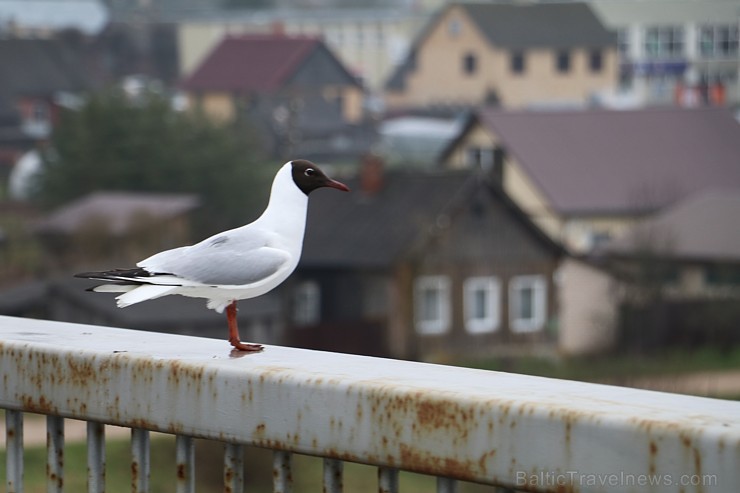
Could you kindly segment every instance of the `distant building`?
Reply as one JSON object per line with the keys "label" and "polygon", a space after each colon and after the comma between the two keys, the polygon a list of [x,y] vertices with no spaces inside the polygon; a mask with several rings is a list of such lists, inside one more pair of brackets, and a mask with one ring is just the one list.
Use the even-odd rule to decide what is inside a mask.
{"label": "distant building", "polygon": [[590,4],[603,22],[618,33],[620,88],[644,104],[660,104],[673,103],[685,106],[724,105],[740,103],[740,51],[738,47],[740,26],[740,4],[735,0],[626,0],[622,1],[592,0]]}
{"label": "distant building", "polygon": [[272,141],[270,152],[281,157],[294,157],[297,153],[306,158],[321,159],[334,154],[357,155],[367,150],[368,137],[363,136],[363,87],[328,49],[320,39],[301,36],[267,35],[245,35],[225,38],[182,83],[181,87],[187,94],[190,107],[220,121],[249,121],[263,130],[265,138]]}
{"label": "distant building", "polygon": [[75,30],[89,36],[93,36],[101,32],[109,20],[109,13],[104,1],[96,0],[1,0],[0,5],[0,36],[9,37],[49,37],[63,30]]}
{"label": "distant building", "polygon": [[93,266],[102,260],[108,262],[133,263],[158,251],[188,243],[191,236],[190,214],[198,205],[198,198],[190,194],[137,193],[130,192],[95,192],[72,202],[55,210],[36,224],[36,232],[42,237],[45,247],[53,253],[52,257],[63,264]]}
{"label": "distant building", "polygon": [[598,93],[614,91],[617,83],[617,44],[615,34],[607,30],[585,3],[460,3],[449,5],[441,10],[414,41],[405,60],[386,82],[384,95],[387,108],[443,106],[459,107],[474,106],[486,103],[505,107],[516,108],[538,105],[584,105]]}
{"label": "distant building", "polygon": [[637,220],[694,193],[728,187],[740,187],[740,125],[726,109],[703,109],[655,108],[642,110],[616,111],[505,111],[484,108],[472,116],[459,135],[442,154],[441,165],[448,168],[482,168],[491,170],[499,179],[505,192],[545,231],[573,252],[583,253],[619,235]]}
{"label": "distant building", "polygon": [[372,9],[352,8],[328,8],[313,9],[280,8],[259,10],[212,10],[183,13],[174,18],[178,25],[178,38],[182,74],[189,74],[225,35],[283,33],[290,36],[298,35],[320,37],[331,51],[341,60],[353,76],[361,80],[370,91],[379,92],[383,83],[405,54],[412,40],[426,19],[423,12],[401,8]]}
{"label": "distant building", "polygon": [[0,39],[0,65],[2,72],[0,79],[0,189],[4,190],[12,167],[28,151],[48,139],[63,107],[79,104],[81,96],[92,88],[83,59],[64,42],[56,39]]}

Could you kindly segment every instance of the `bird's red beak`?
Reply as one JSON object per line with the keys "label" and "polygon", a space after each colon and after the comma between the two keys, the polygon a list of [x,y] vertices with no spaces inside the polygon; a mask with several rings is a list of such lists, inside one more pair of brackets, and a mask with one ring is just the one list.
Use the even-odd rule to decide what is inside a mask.
{"label": "bird's red beak", "polygon": [[343,191],[348,192],[351,190],[346,185],[338,181],[330,179],[329,178],[325,186],[337,189]]}

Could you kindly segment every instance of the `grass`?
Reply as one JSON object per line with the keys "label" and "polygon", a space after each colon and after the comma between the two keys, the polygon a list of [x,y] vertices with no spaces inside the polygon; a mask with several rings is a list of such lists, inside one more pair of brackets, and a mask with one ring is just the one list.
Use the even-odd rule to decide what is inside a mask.
{"label": "grass", "polygon": [[654,355],[619,355],[559,360],[538,358],[498,359],[484,359],[458,362],[456,366],[460,366],[564,379],[592,382],[600,382],[607,381],[615,383],[639,377],[663,375],[676,375],[707,371],[740,370],[740,347],[724,351],[711,348],[703,348],[695,351],[676,350]]}
{"label": "grass", "polygon": [[[175,437],[163,435],[153,435],[150,449],[151,465],[150,492],[155,493],[175,492]],[[215,441],[196,440],[196,490],[205,493],[223,492],[223,444]],[[125,439],[107,439],[106,444],[106,491],[110,493],[122,493],[131,491],[130,442]],[[272,491],[272,451],[247,446],[245,457],[245,490],[258,493]],[[64,471],[65,491],[86,491],[87,472],[85,443],[69,443],[65,446]],[[295,454],[293,467],[294,491],[322,491],[323,459]],[[44,446],[26,447],[24,458],[25,473],[24,490],[29,493],[42,493],[46,491],[45,473],[46,461],[46,450]],[[377,468],[360,464],[344,463],[344,490],[354,492],[377,492]],[[403,472],[399,479],[401,491],[415,493],[435,491],[436,483],[434,477]],[[495,488],[471,483],[460,483],[459,493],[475,493],[494,492]],[[0,480],[5,481],[5,450],[0,450]]]}

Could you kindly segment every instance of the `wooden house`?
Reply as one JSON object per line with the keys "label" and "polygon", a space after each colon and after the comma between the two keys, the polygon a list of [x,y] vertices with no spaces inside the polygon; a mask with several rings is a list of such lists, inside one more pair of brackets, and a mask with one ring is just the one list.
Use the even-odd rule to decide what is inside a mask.
{"label": "wooden house", "polygon": [[556,322],[557,306],[553,277],[562,250],[540,231],[502,191],[496,183],[475,170],[425,172],[398,170],[384,172],[378,162],[365,163],[351,195],[318,194],[312,197],[302,260],[290,283],[290,318],[285,326],[288,344],[312,348],[416,359],[463,358],[476,355],[553,349],[557,345]]}

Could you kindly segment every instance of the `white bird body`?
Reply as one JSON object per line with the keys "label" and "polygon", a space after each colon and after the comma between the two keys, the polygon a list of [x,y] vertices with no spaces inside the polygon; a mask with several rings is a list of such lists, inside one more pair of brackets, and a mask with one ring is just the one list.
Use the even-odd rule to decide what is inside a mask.
{"label": "white bird body", "polygon": [[[123,293],[116,298],[118,307],[122,307],[168,295],[177,295],[207,299],[209,308],[222,312],[227,306],[234,305],[237,300],[252,298],[265,294],[283,282],[296,269],[301,255],[308,204],[308,194],[316,188],[331,187],[347,191],[347,186],[328,178],[312,163],[302,160],[287,162],[280,168],[273,181],[269,203],[262,215],[250,224],[214,235],[196,244],[163,251],[137,263],[137,269],[84,273],[76,276],[114,282],[94,287],[94,291]],[[230,328],[232,316],[229,312]]]}

